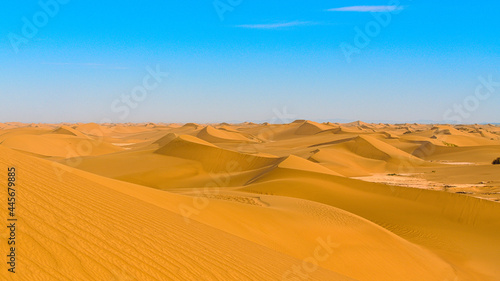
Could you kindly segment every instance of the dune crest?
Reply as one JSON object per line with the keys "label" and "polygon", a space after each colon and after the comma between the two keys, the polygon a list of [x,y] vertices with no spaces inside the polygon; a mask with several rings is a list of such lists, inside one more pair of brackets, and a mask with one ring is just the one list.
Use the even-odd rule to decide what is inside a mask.
{"label": "dune crest", "polygon": [[[220,148],[199,138],[187,135],[182,135],[167,143],[166,145],[155,151],[155,153],[182,158],[199,161],[208,171],[243,170],[256,169],[271,165],[277,161],[278,157],[270,157],[256,156]],[[231,159],[230,163],[226,163],[223,159]]]}
{"label": "dune crest", "polygon": [[319,133],[323,131],[330,130],[334,128],[328,125],[326,125],[310,121],[304,121],[297,129],[294,134],[301,135],[311,135]]}
{"label": "dune crest", "polygon": [[75,136],[82,137],[86,137],[85,135],[72,128],[68,126],[64,126],[64,125],[55,129],[50,133],[54,134],[58,134]]}
{"label": "dune crest", "polygon": [[226,130],[217,129],[211,126],[205,126],[197,135],[197,137],[206,141],[215,143],[224,142],[255,142],[249,139],[242,135],[236,132],[233,132]]}

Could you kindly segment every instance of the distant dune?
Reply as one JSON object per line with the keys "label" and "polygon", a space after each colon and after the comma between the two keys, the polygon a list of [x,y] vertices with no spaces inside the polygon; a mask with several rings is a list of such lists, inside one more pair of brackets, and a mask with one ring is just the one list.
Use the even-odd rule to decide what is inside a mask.
{"label": "distant dune", "polygon": [[215,128],[211,126],[205,126],[197,135],[197,137],[206,141],[215,143],[226,142],[237,142],[235,143],[244,142],[254,142],[241,134],[237,132],[225,130],[220,130]]}

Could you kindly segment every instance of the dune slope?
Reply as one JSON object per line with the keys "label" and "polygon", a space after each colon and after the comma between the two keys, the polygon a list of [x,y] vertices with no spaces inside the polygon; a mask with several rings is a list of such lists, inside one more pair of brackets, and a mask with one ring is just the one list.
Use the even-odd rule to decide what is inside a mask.
{"label": "dune slope", "polygon": [[[220,280],[278,280],[294,265],[301,265],[301,261],[197,222],[186,223],[181,216],[120,192],[72,173],[66,169],[61,182],[54,171],[54,164],[0,148],[0,166],[3,171],[9,166],[15,166],[18,172],[19,181],[18,214],[19,226],[17,236],[19,243],[17,272],[14,278],[5,270],[1,270],[2,279],[17,280]],[[320,268],[309,274],[312,280],[351,280],[328,270]],[[1,248],[5,252],[7,243],[2,243]],[[1,184],[5,186],[6,180],[2,179]],[[6,219],[3,211],[1,219]],[[2,193],[2,202],[6,195]]]}

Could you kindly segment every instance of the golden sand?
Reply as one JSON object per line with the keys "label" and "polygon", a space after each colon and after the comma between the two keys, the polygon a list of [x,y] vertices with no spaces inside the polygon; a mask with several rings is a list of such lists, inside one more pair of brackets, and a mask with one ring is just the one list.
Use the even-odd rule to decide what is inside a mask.
{"label": "golden sand", "polygon": [[[16,274],[7,271],[8,242],[0,243],[0,251],[4,257],[0,280],[440,280],[500,280],[500,165],[492,165],[492,161],[500,156],[500,128],[492,125],[468,125],[370,124],[358,121],[346,124],[320,123],[304,120],[281,125],[245,123],[239,124],[36,124],[0,123],[0,172],[0,184],[7,186],[7,167],[16,167]],[[4,205],[0,220],[8,222],[7,192],[2,192],[0,200]],[[6,230],[2,232],[2,241],[7,241],[9,234]]]}

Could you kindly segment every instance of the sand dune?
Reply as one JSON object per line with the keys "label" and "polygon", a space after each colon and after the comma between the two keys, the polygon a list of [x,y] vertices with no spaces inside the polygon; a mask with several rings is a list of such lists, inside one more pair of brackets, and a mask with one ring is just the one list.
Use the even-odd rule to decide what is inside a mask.
{"label": "sand dune", "polygon": [[491,245],[497,245],[497,233],[500,229],[500,212],[496,211],[499,207],[496,203],[459,195],[435,191],[397,187],[358,182],[354,180],[331,176],[320,176],[316,174],[305,172],[292,176],[281,171],[270,173],[262,177],[242,190],[258,193],[269,193],[274,195],[287,196],[315,201],[345,210],[379,224],[402,238],[432,250],[449,264],[454,266],[459,276],[472,280],[494,280],[500,273],[497,268],[496,263],[500,257],[500,249]]}
{"label": "sand dune", "polygon": [[188,128],[190,127],[196,129],[199,127],[200,127],[200,125],[195,123],[187,123],[185,124],[181,127]]}
{"label": "sand dune", "polygon": [[75,131],[76,130],[85,134],[89,135],[98,136],[102,136],[107,134],[110,133],[110,129],[101,125],[94,123],[89,123],[85,124],[81,124],[75,127]]}
{"label": "sand dune", "polygon": [[[334,162],[340,164],[345,161],[350,162],[355,159],[358,161],[360,160],[367,164],[369,163],[360,158],[370,159],[378,161],[383,161],[388,167],[386,168],[397,166],[410,161],[414,165],[425,164],[422,160],[374,137],[362,135],[351,138],[343,139],[319,145],[315,145],[314,147],[328,148],[337,152],[338,157]],[[372,164],[367,165],[367,169],[370,170],[375,161],[370,161]],[[352,171],[361,171],[357,169],[349,169]],[[339,151],[344,151],[344,153],[338,154]],[[349,154],[355,154],[355,156],[347,155]],[[345,153],[346,151],[350,153]]]}
{"label": "sand dune", "polygon": [[157,145],[161,147],[162,147],[178,137],[178,135],[174,133],[169,133],[154,142],[152,143]]}
{"label": "sand dune", "polygon": [[334,127],[328,125],[320,124],[315,122],[309,121],[305,121],[297,128],[298,129],[294,132],[299,135],[309,135],[316,134],[320,132],[328,130],[332,130]]}
{"label": "sand dune", "polygon": [[430,129],[434,131],[434,134],[439,135],[464,135],[466,134],[456,129],[451,126],[437,126]]}
{"label": "sand dune", "polygon": [[335,172],[348,177],[360,176],[364,176],[379,172],[382,173],[385,171],[386,163],[385,161],[368,158],[358,155],[348,150],[334,149],[323,148],[316,150],[314,154],[308,159],[311,161],[317,162]]}
{"label": "sand dune", "polygon": [[357,121],[356,121],[344,124],[344,126],[349,127],[358,127],[371,128],[372,126],[372,125],[359,120]]}
{"label": "sand dune", "polygon": [[[265,156],[250,155],[220,148],[212,144],[195,137],[187,135],[182,135],[168,143],[154,153],[199,161],[208,171],[222,171],[230,169],[245,170],[259,168],[270,165],[276,162],[278,158]],[[223,159],[231,159],[229,164]]]}
{"label": "sand dune", "polygon": [[[215,280],[279,280],[288,269],[302,261],[195,221],[187,225],[181,216],[119,191],[119,187],[114,189],[68,170],[63,175],[64,181],[58,181],[51,163],[25,156],[0,148],[2,170],[12,165],[32,172],[23,179],[23,203],[19,202],[19,220],[23,222],[17,234],[19,241],[24,242],[18,247],[25,250],[19,253],[27,258],[19,260],[17,280],[200,280],[208,278]],[[351,280],[340,275],[322,268],[310,273],[311,280]],[[5,269],[1,274],[5,278],[9,278]],[[4,252],[7,244],[1,243]],[[6,199],[2,193],[2,200]],[[2,179],[3,186],[6,181]]]}
{"label": "sand dune", "polygon": [[278,168],[285,169],[289,169],[301,171],[307,171],[311,172],[328,174],[333,175],[338,175],[338,174],[331,170],[307,160],[293,155],[291,155],[277,165]]}
{"label": "sand dune", "polygon": [[68,126],[61,126],[50,132],[53,134],[58,134],[74,136],[80,137],[84,137],[86,136],[82,133]]}
{"label": "sand dune", "polygon": [[[17,280],[438,280],[500,280],[500,271],[497,266],[500,256],[500,165],[492,165],[492,160],[500,156],[500,130],[497,126],[481,125],[370,124],[359,121],[346,124],[319,123],[306,120],[297,120],[289,124],[202,124],[131,124],[36,124],[10,123],[0,124],[0,168],[5,171],[8,166],[15,166],[18,171],[19,191],[18,199],[19,243]],[[0,275],[0,280],[11,280],[5,269]],[[0,176],[1,185],[6,185],[6,176]],[[0,250],[7,252],[7,243],[2,243]],[[2,193],[0,200],[7,201],[7,193]],[[7,212],[0,212],[5,220]]]}
{"label": "sand dune", "polygon": [[211,126],[207,126],[201,130],[197,135],[198,138],[214,143],[227,142],[255,142],[246,137],[234,131],[222,130],[217,129]]}
{"label": "sand dune", "polygon": [[123,150],[122,149],[111,144],[90,139],[86,137],[79,137],[69,134],[58,134],[32,135],[20,135],[9,137],[2,141],[2,145],[11,148],[43,156],[68,158],[92,155],[98,155],[111,153]]}
{"label": "sand dune", "polygon": [[[362,134],[367,132],[358,127],[348,127],[340,125],[335,131],[334,129],[334,133],[339,134]],[[372,132],[371,130],[370,132]]]}

